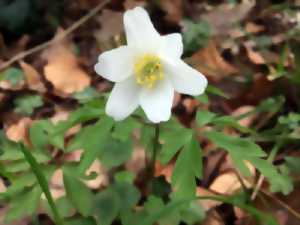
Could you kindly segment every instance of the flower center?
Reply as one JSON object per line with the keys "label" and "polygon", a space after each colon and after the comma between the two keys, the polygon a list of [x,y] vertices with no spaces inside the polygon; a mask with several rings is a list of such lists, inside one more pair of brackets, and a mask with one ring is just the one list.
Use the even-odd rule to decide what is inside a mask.
{"label": "flower center", "polygon": [[157,81],[163,79],[163,71],[162,64],[160,58],[154,55],[148,54],[147,54],[137,59],[137,60],[134,66],[134,70],[137,83],[146,87],[151,88],[155,85]]}

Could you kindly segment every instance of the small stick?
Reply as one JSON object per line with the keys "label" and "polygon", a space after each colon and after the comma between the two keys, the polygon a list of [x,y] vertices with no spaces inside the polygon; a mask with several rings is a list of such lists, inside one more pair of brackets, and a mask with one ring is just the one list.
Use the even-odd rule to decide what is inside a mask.
{"label": "small stick", "polygon": [[0,64],[0,70],[4,69],[13,63],[22,59],[26,57],[27,56],[42,50],[54,43],[63,39],[74,31],[87,21],[98,13],[106,4],[110,2],[110,0],[104,0],[100,3],[88,13],[77,21],[72,24],[69,28],[64,31],[56,38],[43,43],[32,48],[21,52],[16,55],[7,61],[4,62]]}

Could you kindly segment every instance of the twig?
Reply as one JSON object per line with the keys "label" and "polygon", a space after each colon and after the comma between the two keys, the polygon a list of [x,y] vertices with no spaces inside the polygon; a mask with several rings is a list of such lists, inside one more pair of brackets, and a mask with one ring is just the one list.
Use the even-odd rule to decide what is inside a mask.
{"label": "twig", "polygon": [[290,206],[275,196],[268,192],[264,190],[261,190],[261,192],[275,201],[289,212],[298,219],[300,220],[300,213],[298,212]]}
{"label": "twig", "polygon": [[26,57],[27,56],[42,50],[54,43],[63,39],[74,31],[87,21],[98,13],[110,0],[104,0],[100,3],[88,13],[77,21],[73,23],[70,27],[61,33],[58,37],[43,43],[32,48],[21,52],[16,55],[7,61],[4,62],[0,64],[0,70],[4,69],[13,63],[22,59]]}
{"label": "twig", "polygon": [[[272,163],[275,158],[276,155],[278,151],[279,151],[283,144],[283,140],[281,139],[277,139],[277,140],[268,157],[267,160],[270,163]],[[251,200],[254,201],[262,185],[265,178],[261,173],[258,180],[258,181],[255,187],[253,193],[252,191]],[[285,134],[285,132],[283,132],[282,136],[286,135]]]}

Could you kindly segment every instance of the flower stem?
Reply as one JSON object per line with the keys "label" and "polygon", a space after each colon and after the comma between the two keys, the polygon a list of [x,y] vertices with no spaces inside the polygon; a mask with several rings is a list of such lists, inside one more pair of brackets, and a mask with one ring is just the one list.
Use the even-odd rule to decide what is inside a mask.
{"label": "flower stem", "polygon": [[44,193],[47,200],[49,204],[53,214],[56,225],[63,225],[63,221],[60,216],[58,211],[51,194],[48,185],[48,183],[44,175],[40,166],[36,160],[30,152],[23,146],[21,146],[21,149],[24,155],[26,160],[29,164],[33,172],[34,173],[41,188]]}
{"label": "flower stem", "polygon": [[159,134],[160,130],[159,128],[159,124],[156,124],[155,127],[155,131],[153,141],[153,147],[151,163],[150,167],[151,171],[151,175],[153,179],[154,178],[155,170],[155,163],[157,158],[157,154],[159,147]]}

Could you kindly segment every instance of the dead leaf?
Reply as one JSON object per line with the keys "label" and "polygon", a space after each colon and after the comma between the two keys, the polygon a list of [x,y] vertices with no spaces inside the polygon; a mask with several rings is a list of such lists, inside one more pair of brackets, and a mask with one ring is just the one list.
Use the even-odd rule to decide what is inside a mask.
{"label": "dead leaf", "polygon": [[258,52],[253,50],[253,48],[249,45],[248,45],[245,43],[244,45],[246,49],[248,57],[252,63],[253,62],[255,64],[266,64],[266,62],[262,55]]}
{"label": "dead leaf", "polygon": [[245,162],[245,163],[249,170],[251,174],[251,177],[246,178],[241,175],[236,174],[239,173],[234,171],[233,170],[225,172],[224,173],[219,175],[212,183],[209,188],[212,191],[216,192],[220,194],[232,195],[233,194],[237,191],[242,188],[242,185],[240,181],[238,175],[242,180],[244,185],[248,188],[249,188],[253,185],[254,181],[255,172],[255,168],[250,162],[246,161]]}
{"label": "dead leaf", "polygon": [[[231,114],[236,117],[237,117],[243,114],[251,111],[254,110],[255,107],[254,106],[246,105],[244,106],[242,106],[238,108],[234,111]],[[250,127],[250,126],[253,122],[255,120],[256,116],[254,114],[249,116],[248,116],[238,121],[241,126]]]}
{"label": "dead leaf", "polygon": [[46,89],[40,78],[40,76],[36,69],[32,66],[31,65],[26,63],[23,60],[22,62],[21,60],[20,65],[25,75],[26,82],[29,88],[29,89],[39,91],[37,92],[42,92],[42,93],[46,91]]}
{"label": "dead leaf", "polygon": [[147,4],[146,3],[144,0],[125,0],[124,5],[124,7],[126,10],[135,8],[135,7],[139,6],[143,7]]}
{"label": "dead leaf", "polygon": [[97,20],[101,25],[101,29],[95,32],[95,39],[96,37],[98,43],[102,44],[106,42],[113,37],[117,35],[120,35],[123,31],[123,13],[118,12],[107,9],[104,9],[102,13],[97,19]]}
{"label": "dead leaf", "polygon": [[93,172],[97,173],[97,177],[94,179],[90,180],[86,180],[85,182],[88,187],[92,189],[97,189],[101,187],[106,186],[108,185],[109,181],[108,175],[104,168],[101,164],[99,160],[95,160],[88,170],[86,171],[86,175],[88,175]]}
{"label": "dead leaf", "polygon": [[177,24],[181,21],[183,14],[183,5],[182,0],[163,0],[165,1],[160,1],[160,5],[163,10],[167,13],[165,17],[167,21],[171,22],[172,23]]}
{"label": "dead leaf", "polygon": [[190,59],[192,64],[194,64],[193,66],[202,73],[206,75],[211,76],[211,78],[217,81],[227,76],[232,74],[236,74],[238,71],[234,66],[225,61],[218,51],[217,47],[214,41],[210,41],[207,46],[207,47],[202,49],[193,55]]}
{"label": "dead leaf", "polygon": [[[80,68],[78,64],[77,59],[71,49],[71,43],[65,40],[61,41],[57,41],[47,49],[43,52],[42,57],[47,60],[47,64],[44,68],[45,78],[53,84],[55,93],[60,96],[67,97],[76,92],[81,91],[90,85],[91,80],[87,73]],[[59,37],[61,35],[61,31],[59,31],[55,38]]]}
{"label": "dead leaf", "polygon": [[228,33],[232,27],[240,21],[244,19],[253,7],[255,6],[256,2],[255,0],[243,0],[242,3],[238,4],[235,7],[230,4],[225,3],[218,6],[212,9],[212,11],[202,16],[201,18],[207,21],[211,26],[214,34],[217,35],[223,35],[228,34]]}
{"label": "dead leaf", "polygon": [[32,121],[30,118],[27,117],[20,119],[18,122],[11,125],[6,129],[6,135],[9,140],[16,142],[22,141],[26,144],[29,144],[28,132],[28,128],[31,126],[32,122]]}
{"label": "dead leaf", "polygon": [[252,22],[247,22],[245,26],[245,29],[247,33],[258,33],[265,30],[265,27],[261,25],[256,24]]}

